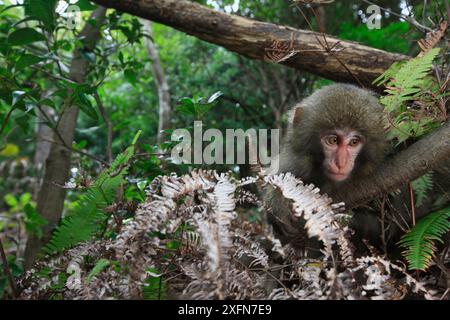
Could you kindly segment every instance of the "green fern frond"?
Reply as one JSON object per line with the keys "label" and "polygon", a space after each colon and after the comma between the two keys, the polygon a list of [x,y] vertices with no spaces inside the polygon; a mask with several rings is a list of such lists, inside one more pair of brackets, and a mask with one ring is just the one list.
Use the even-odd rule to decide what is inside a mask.
{"label": "green fern frond", "polygon": [[373,81],[373,85],[374,84],[379,86],[386,83],[391,80],[390,79],[395,77],[399,70],[406,62],[404,61],[397,61],[392,64],[386,71]]}
{"label": "green fern frond", "polygon": [[427,193],[432,189],[434,184],[433,182],[432,173],[428,173],[411,182],[411,184],[415,194],[415,205],[416,207],[420,207],[423,203],[423,202],[427,197]]}
{"label": "green fern frond", "polygon": [[94,267],[89,274],[87,278],[88,283],[90,283],[93,277],[94,277],[99,274],[111,264],[112,263],[108,260],[103,258],[97,261]]}
{"label": "green fern frond", "polygon": [[410,270],[424,270],[428,268],[436,250],[435,240],[436,241],[443,243],[442,236],[450,230],[450,207],[448,207],[432,213],[420,220],[412,230],[403,236],[399,243],[400,247],[406,248],[403,253],[408,262]]}
{"label": "green fern frond", "polygon": [[50,254],[58,252],[71,247],[80,242],[90,240],[96,233],[100,231],[108,216],[104,214],[103,209],[113,203],[118,189],[125,182],[125,177],[128,171],[128,163],[134,153],[134,144],[126,149],[123,153],[119,154],[108,169],[104,170],[95,181],[92,186],[87,189],[85,194],[78,200],[73,213],[63,219],[54,232],[52,237],[47,246],[43,249],[45,253]]}
{"label": "green fern frond", "polygon": [[406,101],[414,100],[421,91],[421,90],[428,82],[426,78],[427,74],[431,70],[433,61],[438,54],[440,50],[439,48],[434,48],[421,57],[417,57],[412,59],[400,66],[397,64],[388,69],[384,74],[375,80],[381,83],[383,79],[388,77],[393,80],[387,82],[388,89],[385,91],[389,94],[380,99],[380,102],[386,107],[386,111],[390,112],[399,111],[405,111],[401,108]]}

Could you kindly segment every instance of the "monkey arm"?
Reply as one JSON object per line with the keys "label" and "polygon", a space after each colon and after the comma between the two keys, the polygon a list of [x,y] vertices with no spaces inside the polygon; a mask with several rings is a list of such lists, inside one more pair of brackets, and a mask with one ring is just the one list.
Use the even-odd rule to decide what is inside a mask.
{"label": "monkey arm", "polygon": [[386,161],[376,173],[371,176],[355,181],[347,188],[342,188],[342,191],[337,191],[333,198],[334,202],[338,202],[342,199],[346,199],[346,208],[349,209],[356,207],[382,194],[391,192],[430,171],[444,167],[450,163],[450,123],[446,123],[444,126],[434,131],[404,150],[395,155]]}
{"label": "monkey arm", "polygon": [[280,63],[296,69],[301,69],[332,80],[346,82],[358,82],[369,87],[374,87],[371,82],[387,69],[395,61],[410,59],[402,54],[396,54],[361,45],[355,42],[341,40],[334,37],[313,32],[249,19],[234,15],[227,14],[190,1],[182,0],[92,0],[99,5],[117,9],[147,19],[167,25],[211,43],[219,45],[252,59],[274,61],[268,57],[268,49],[284,47],[286,56],[293,52],[298,52]]}

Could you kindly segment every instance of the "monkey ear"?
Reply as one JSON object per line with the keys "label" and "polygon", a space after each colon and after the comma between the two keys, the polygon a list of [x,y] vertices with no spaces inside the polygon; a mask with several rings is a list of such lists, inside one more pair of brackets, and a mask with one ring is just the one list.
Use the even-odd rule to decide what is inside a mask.
{"label": "monkey ear", "polygon": [[292,123],[295,125],[299,124],[303,116],[304,112],[304,108],[301,106],[299,105],[295,107],[293,114],[293,118]]}

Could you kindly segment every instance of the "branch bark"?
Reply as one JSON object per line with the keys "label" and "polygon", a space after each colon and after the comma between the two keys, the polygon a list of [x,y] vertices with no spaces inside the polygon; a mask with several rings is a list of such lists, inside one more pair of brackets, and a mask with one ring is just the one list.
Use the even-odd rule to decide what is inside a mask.
{"label": "branch bark", "polygon": [[[58,185],[64,185],[68,179],[70,170],[71,149],[65,146],[71,146],[74,137],[79,108],[74,105],[70,105],[70,98],[68,104],[61,115],[58,123],[56,129],[59,134],[54,134],[53,139],[56,143],[52,143],[45,165],[45,173],[42,185],[38,195],[37,206],[37,212],[49,222],[43,229],[43,235],[41,239],[35,235],[30,235],[27,242],[25,252],[25,261],[24,265],[25,269],[31,268],[41,248],[47,243],[56,224],[60,221],[62,214],[66,192],[66,190]],[[101,36],[99,28],[106,12],[106,8],[100,6],[91,14],[91,19],[96,20],[96,25],[87,22],[80,34],[80,36],[83,46],[75,48],[73,59],[71,64],[69,77],[74,81],[78,83],[83,83],[88,69],[89,61],[82,56],[83,50],[92,51],[95,47]]]}
{"label": "branch bark", "polygon": [[[355,77],[361,83],[368,87],[372,87],[372,81],[388,68],[393,62],[408,59],[409,57],[372,48],[353,42],[340,40],[334,37],[313,32],[249,19],[220,12],[190,1],[179,0],[93,0],[93,2],[167,25],[211,43],[219,45],[252,59],[266,60],[266,50],[274,40],[290,43],[292,38],[293,49],[301,51],[292,57],[281,63],[290,67],[303,70],[332,80],[344,82],[355,82]],[[341,50],[332,54],[325,52],[323,46],[325,38],[329,46],[337,45]],[[342,61],[344,65],[338,61]]]}
{"label": "branch bark", "polygon": [[[152,71],[156,87],[157,87],[159,100],[159,124],[158,128],[157,141],[158,145],[164,142],[164,138],[163,131],[170,128],[171,113],[170,94],[170,88],[166,78],[165,73],[160,60],[158,50],[152,39],[146,36],[145,40],[146,48],[149,56],[152,63]],[[152,37],[152,29],[151,22],[144,20],[144,27],[149,36]]]}

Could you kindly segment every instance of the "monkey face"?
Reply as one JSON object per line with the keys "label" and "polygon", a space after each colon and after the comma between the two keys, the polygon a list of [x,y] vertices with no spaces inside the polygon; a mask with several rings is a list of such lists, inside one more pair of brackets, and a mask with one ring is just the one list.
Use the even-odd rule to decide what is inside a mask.
{"label": "monkey face", "polygon": [[357,157],[364,145],[364,137],[356,131],[348,129],[339,129],[327,132],[321,135],[320,138],[322,149],[324,156],[323,167],[325,176],[334,182],[341,182],[347,180],[351,175],[354,168]]}

